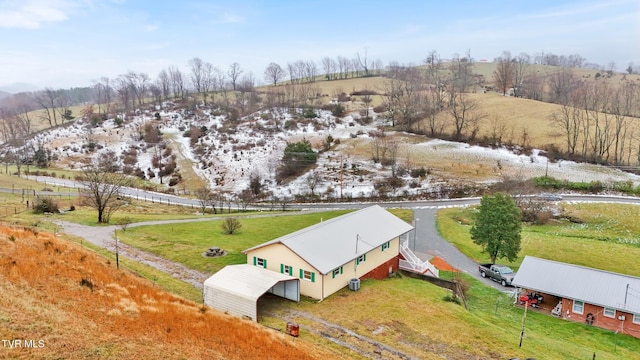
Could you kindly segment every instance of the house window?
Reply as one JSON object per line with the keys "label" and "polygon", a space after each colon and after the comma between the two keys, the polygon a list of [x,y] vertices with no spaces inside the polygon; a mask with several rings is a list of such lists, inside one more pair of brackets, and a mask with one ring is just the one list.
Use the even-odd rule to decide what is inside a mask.
{"label": "house window", "polygon": [[255,257],[253,257],[253,263],[256,267],[257,266],[265,268],[267,267],[267,259]]}
{"label": "house window", "polygon": [[340,276],[343,272],[343,268],[341,265],[341,267],[334,269],[332,273],[332,278],[334,278]]}
{"label": "house window", "polygon": [[381,249],[383,251],[384,251],[390,247],[390,242],[385,242],[387,243],[382,244]]}
{"label": "house window", "polygon": [[579,314],[583,314],[584,308],[584,301],[574,300],[573,304],[572,309],[573,312]]}
{"label": "house window", "polygon": [[363,254],[356,258],[356,265],[360,264],[361,263],[366,261],[366,254]]}
{"label": "house window", "polygon": [[282,264],[280,266],[280,272],[292,276],[293,272],[293,267],[288,265]]}
{"label": "house window", "polygon": [[307,270],[300,269],[300,277],[301,279],[313,282],[315,282],[315,273],[310,271],[305,271]]}
{"label": "house window", "polygon": [[640,314],[633,314],[632,322],[635,324],[640,324]]}
{"label": "house window", "polygon": [[603,311],[603,315],[606,317],[613,318],[615,318],[616,312],[616,310],[612,308],[609,308],[605,307]]}

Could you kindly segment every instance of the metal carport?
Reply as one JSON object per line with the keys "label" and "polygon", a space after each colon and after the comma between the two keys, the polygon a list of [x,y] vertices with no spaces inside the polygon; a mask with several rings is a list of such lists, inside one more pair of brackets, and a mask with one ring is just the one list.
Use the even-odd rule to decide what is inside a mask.
{"label": "metal carport", "polygon": [[257,320],[257,303],[259,298],[267,292],[298,302],[300,300],[299,279],[290,276],[247,264],[226,266],[204,282],[204,303],[213,308],[235,316]]}

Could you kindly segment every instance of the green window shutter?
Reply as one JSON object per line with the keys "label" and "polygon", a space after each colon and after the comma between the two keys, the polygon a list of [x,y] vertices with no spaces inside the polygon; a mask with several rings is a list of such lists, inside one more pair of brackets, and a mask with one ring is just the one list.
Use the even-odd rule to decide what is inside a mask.
{"label": "green window shutter", "polygon": [[366,254],[363,254],[363,262],[366,261]]}
{"label": "green window shutter", "polygon": [[343,274],[343,268],[341,265],[340,270],[340,274]]}
{"label": "green window shutter", "polygon": [[265,268],[266,270],[267,266],[267,259],[263,259],[263,268]]}
{"label": "green window shutter", "polygon": [[332,278],[335,278],[335,271],[332,271]]}
{"label": "green window shutter", "polygon": [[283,273],[284,273],[284,264],[280,264],[280,272]]}
{"label": "green window shutter", "polygon": [[300,269],[299,273],[299,277],[302,278],[304,277],[303,269]]}
{"label": "green window shutter", "polygon": [[311,282],[315,282],[315,273],[313,272],[311,272]]}
{"label": "green window shutter", "polygon": [[292,276],[293,270],[291,269],[293,269],[291,265],[289,268],[289,272],[288,272],[290,276]]}
{"label": "green window shutter", "polygon": [[257,259],[254,255],[253,260],[253,265],[255,266],[257,263]]}

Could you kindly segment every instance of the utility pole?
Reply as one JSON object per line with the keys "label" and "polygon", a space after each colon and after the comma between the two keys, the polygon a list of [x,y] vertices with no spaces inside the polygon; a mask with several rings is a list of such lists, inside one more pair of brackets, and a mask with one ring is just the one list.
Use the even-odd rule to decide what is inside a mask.
{"label": "utility pole", "polygon": [[343,194],[343,157],[341,153],[340,158],[340,200],[342,200]]}
{"label": "utility pole", "polygon": [[528,302],[526,300],[525,303],[525,307],[522,321],[522,325],[521,329],[519,347],[523,346],[522,345],[523,339],[525,331],[525,325],[527,310],[528,306]]}
{"label": "utility pole", "polygon": [[116,264],[118,270],[119,268],[119,257],[118,246],[117,229],[114,229],[114,234],[116,247]]}

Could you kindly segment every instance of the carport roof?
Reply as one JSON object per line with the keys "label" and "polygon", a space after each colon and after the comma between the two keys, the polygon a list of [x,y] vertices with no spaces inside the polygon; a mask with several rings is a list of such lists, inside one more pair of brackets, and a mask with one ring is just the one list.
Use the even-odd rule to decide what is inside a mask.
{"label": "carport roof", "polygon": [[637,314],[640,314],[640,278],[576,265],[553,261],[530,256],[526,256],[516,274],[512,283],[516,286],[561,297],[584,301],[586,303]]}
{"label": "carport roof", "polygon": [[256,300],[281,281],[298,281],[298,279],[290,276],[247,264],[241,264],[237,265],[230,265],[225,267],[204,281],[204,286],[223,290],[246,299]]}

